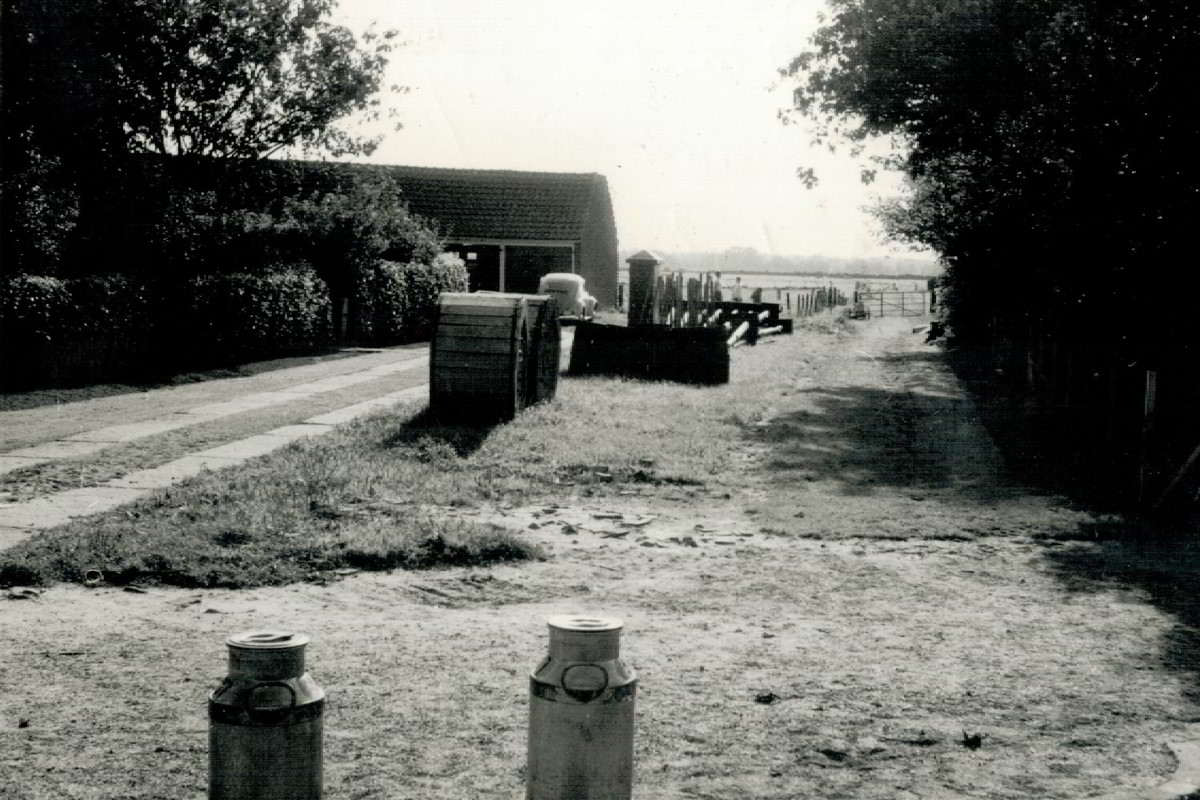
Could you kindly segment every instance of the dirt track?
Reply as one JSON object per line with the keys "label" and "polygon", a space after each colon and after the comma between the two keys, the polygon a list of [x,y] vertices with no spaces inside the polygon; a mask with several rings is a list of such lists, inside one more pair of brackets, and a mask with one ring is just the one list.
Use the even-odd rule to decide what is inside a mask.
{"label": "dirt track", "polygon": [[309,667],[329,693],[326,753],[327,797],[364,798],[522,797],[526,675],[544,649],[546,615],[593,609],[625,618],[625,657],[640,672],[636,796],[643,798],[1082,798],[1161,783],[1176,766],[1165,743],[1200,737],[1200,631],[1194,548],[1097,540],[1107,523],[1014,484],[941,356],[902,322],[878,320],[848,338],[802,334],[735,354],[735,377],[745,359],[780,358],[774,385],[749,387],[766,399],[723,479],[649,505],[638,496],[547,498],[526,508],[478,510],[548,545],[548,561],[476,571],[356,575],[336,583],[239,592],[52,588],[38,600],[0,602],[0,796],[7,798],[202,797],[205,777],[205,697],[224,669],[221,640],[230,632],[257,627],[293,627],[312,634]]}

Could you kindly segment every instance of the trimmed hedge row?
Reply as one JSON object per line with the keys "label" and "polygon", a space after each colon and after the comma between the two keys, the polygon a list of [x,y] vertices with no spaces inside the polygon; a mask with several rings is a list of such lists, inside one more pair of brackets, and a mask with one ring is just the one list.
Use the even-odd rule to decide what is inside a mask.
{"label": "trimmed hedge row", "polygon": [[[151,380],[187,371],[320,351],[334,344],[329,290],[308,266],[292,266],[254,274],[239,273],[200,276],[172,286],[147,284],[125,275],[103,275],[69,279],[21,274],[0,279],[0,391],[106,382]],[[432,337],[439,293],[465,291],[468,277],[462,260],[445,253],[430,264],[380,262],[363,270],[355,290],[350,334],[360,344],[383,345],[425,340]]]}
{"label": "trimmed hedge row", "polygon": [[175,329],[168,339],[176,342],[177,358],[192,367],[209,367],[311,352],[332,345],[331,302],[327,288],[311,269],[291,268],[260,274],[201,275],[186,282],[173,305],[177,310],[167,323]]}
{"label": "trimmed hedge row", "polygon": [[429,340],[435,329],[438,297],[441,292],[466,292],[468,287],[466,266],[462,259],[449,254],[441,254],[430,264],[381,261],[362,271],[355,289],[356,324],[355,337],[360,343],[374,346]]}
{"label": "trimmed hedge row", "polygon": [[[334,345],[330,294],[324,282],[308,266],[292,266],[254,274],[238,273],[200,276],[175,285],[147,284],[125,275],[103,275],[69,279],[19,274],[0,280],[0,391],[103,382],[148,380],[186,371],[319,351]],[[355,288],[350,335],[361,344],[382,345],[425,340],[432,337],[439,293],[466,291],[467,275],[463,260],[444,253],[431,264],[380,262],[363,270]]]}
{"label": "trimmed hedge row", "polygon": [[155,316],[149,292],[143,284],[120,275],[99,275],[70,280],[44,276],[17,275],[0,282],[0,389],[8,390],[45,385],[57,385],[145,377],[153,368],[153,337],[147,334],[153,329]]}

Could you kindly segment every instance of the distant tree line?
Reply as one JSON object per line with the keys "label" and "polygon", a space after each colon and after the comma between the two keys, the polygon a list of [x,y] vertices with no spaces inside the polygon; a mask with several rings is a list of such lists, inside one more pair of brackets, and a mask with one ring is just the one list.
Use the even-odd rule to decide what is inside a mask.
{"label": "distant tree line", "polygon": [[[904,277],[937,275],[942,271],[935,258],[899,257],[895,258],[875,257],[854,258],[813,255],[804,256],[761,253],[756,248],[740,246],[717,251],[657,252],[668,267],[690,271],[753,272],[789,274]],[[622,259],[633,253],[622,253]]]}

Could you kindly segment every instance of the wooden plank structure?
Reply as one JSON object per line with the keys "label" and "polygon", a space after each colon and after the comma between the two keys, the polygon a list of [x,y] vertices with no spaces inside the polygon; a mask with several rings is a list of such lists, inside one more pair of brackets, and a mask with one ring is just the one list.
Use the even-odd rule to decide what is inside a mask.
{"label": "wooden plank structure", "polygon": [[662,380],[693,384],[712,385],[728,383],[730,375],[730,358],[724,329],[719,327],[669,328],[661,325],[628,327],[590,322],[577,326],[570,361],[570,373],[574,375],[614,375],[643,380]]}
{"label": "wooden plank structure", "polygon": [[478,421],[501,421],[511,419],[526,406],[553,397],[557,383],[560,336],[557,308],[549,296],[493,293],[443,293],[439,299],[438,322],[430,354],[430,407],[436,414]]}
{"label": "wooden plank structure", "polygon": [[561,337],[560,310],[554,298],[548,295],[526,295],[527,315],[533,322],[529,327],[530,343],[528,347],[526,405],[531,405],[552,399],[556,392],[561,352]]}

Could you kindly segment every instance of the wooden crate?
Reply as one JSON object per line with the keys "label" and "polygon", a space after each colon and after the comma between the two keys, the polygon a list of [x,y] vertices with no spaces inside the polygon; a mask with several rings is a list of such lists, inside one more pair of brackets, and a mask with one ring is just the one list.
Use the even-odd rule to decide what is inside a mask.
{"label": "wooden crate", "polygon": [[560,352],[560,326],[557,305],[550,296],[483,292],[474,294],[448,293],[440,296],[438,322],[431,348],[430,369],[430,407],[440,415],[480,421],[508,420],[526,406],[552,398],[556,391]]}
{"label": "wooden crate", "polygon": [[509,420],[525,405],[529,382],[526,361],[530,338],[527,300],[523,295],[483,293],[443,293],[439,299],[438,321],[430,353],[430,406],[435,413],[481,420]]}
{"label": "wooden crate", "polygon": [[556,392],[559,368],[561,341],[560,310],[554,298],[549,295],[528,295],[526,299],[528,311],[530,340],[528,350],[528,381],[525,401],[530,405],[552,399]]}

